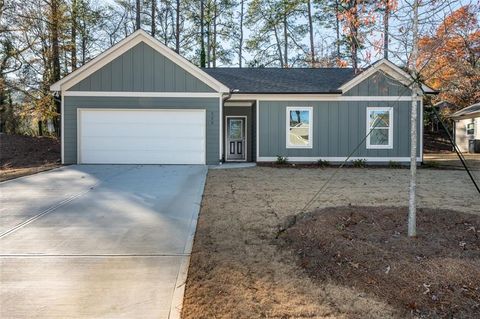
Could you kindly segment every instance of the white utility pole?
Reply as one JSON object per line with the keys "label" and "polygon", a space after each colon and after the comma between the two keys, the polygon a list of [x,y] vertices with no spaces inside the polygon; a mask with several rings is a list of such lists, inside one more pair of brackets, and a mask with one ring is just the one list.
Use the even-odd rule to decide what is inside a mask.
{"label": "white utility pole", "polygon": [[408,228],[408,236],[412,237],[416,236],[416,171],[417,165],[416,161],[417,153],[417,107],[419,91],[417,79],[418,75],[417,65],[418,53],[418,20],[419,0],[414,0],[413,7],[413,43],[411,59],[412,63],[414,80],[412,87],[411,123],[411,142],[410,165],[410,172],[409,203]]}

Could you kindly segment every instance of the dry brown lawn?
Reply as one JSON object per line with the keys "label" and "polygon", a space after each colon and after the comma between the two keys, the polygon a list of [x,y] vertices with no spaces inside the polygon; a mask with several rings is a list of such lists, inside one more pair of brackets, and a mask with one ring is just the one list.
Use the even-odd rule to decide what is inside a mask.
{"label": "dry brown lawn", "polygon": [[[338,281],[325,279],[320,282],[316,280],[302,267],[298,253],[293,249],[284,247],[284,239],[278,237],[279,231],[299,213],[304,205],[329,176],[333,173],[333,169],[281,169],[264,167],[245,169],[213,170],[209,172],[192,254],[183,311],[183,318],[373,318],[403,317],[404,310],[382,298]],[[353,205],[370,206],[406,206],[409,171],[404,169],[362,169],[344,168],[336,177],[313,205],[311,209]],[[480,213],[480,203],[478,195],[470,184],[465,173],[461,171],[431,170],[423,169],[419,171],[418,202],[420,207],[451,209],[467,213]]]}
{"label": "dry brown lawn", "polygon": [[4,134],[0,134],[0,182],[3,181],[52,169],[60,166],[60,143],[59,139],[51,137],[38,137]]}

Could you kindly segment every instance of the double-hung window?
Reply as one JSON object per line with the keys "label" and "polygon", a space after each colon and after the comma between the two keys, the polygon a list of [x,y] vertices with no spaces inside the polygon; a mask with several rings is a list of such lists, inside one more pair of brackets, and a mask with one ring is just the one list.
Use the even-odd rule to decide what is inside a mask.
{"label": "double-hung window", "polygon": [[313,107],[287,107],[286,122],[286,148],[312,148],[312,143],[313,133],[312,127],[313,111]]}
{"label": "double-hung window", "polygon": [[475,123],[473,122],[466,124],[466,134],[469,135],[474,135],[475,133]]}
{"label": "double-hung window", "polygon": [[367,107],[367,123],[366,127],[368,136],[367,135],[366,145],[367,149],[389,149],[393,148],[393,107]]}

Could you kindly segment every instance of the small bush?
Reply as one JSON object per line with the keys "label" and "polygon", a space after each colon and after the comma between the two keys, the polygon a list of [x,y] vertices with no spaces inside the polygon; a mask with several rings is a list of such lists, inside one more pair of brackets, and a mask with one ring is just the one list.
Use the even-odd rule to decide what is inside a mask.
{"label": "small bush", "polygon": [[435,161],[429,161],[427,162],[423,162],[423,167],[428,168],[438,168],[440,167],[440,163],[439,163]]}
{"label": "small bush", "polygon": [[277,155],[277,157],[276,164],[283,165],[288,163],[288,158],[284,156]]}
{"label": "small bush", "polygon": [[402,166],[399,162],[393,161],[389,161],[389,168],[396,169],[401,168]]}
{"label": "small bush", "polygon": [[366,167],[366,159],[357,159],[352,161],[353,165],[353,167],[359,168],[363,168]]}
{"label": "small bush", "polygon": [[330,166],[330,165],[329,161],[320,159],[317,161],[317,165],[320,167],[326,167]]}

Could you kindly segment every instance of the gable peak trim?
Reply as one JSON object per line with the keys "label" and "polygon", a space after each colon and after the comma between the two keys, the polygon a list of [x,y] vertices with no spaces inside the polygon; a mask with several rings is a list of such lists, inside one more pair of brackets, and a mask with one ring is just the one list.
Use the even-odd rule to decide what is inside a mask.
{"label": "gable peak trim", "polygon": [[222,93],[227,93],[231,90],[222,83],[214,78],[192,63],[166,46],[143,30],[140,29],[120,41],[81,67],[69,74],[59,81],[50,86],[50,91],[65,91],[89,76],[129,50],[135,46],[143,42],[159,53],[164,56],[196,78],[203,82],[217,92]]}

